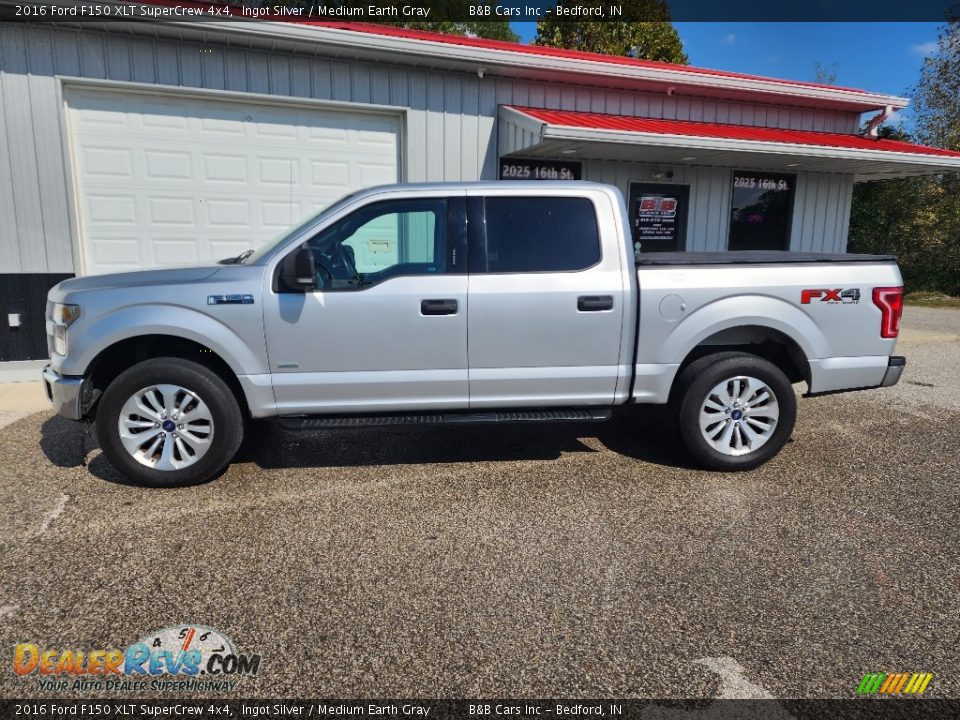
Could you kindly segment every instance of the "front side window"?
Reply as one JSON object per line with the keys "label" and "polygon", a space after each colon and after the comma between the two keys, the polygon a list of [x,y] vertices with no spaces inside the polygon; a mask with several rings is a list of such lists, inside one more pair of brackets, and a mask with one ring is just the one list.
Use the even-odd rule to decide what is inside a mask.
{"label": "front side window", "polygon": [[734,171],[729,241],[728,249],[733,251],[742,250],[789,250],[795,182],[796,175]]}
{"label": "front side window", "polygon": [[317,274],[317,284],[319,290],[348,290],[368,287],[400,275],[420,275],[446,272],[446,200],[441,198],[384,201],[364,207],[322,231],[307,243],[313,251]]}
{"label": "front side window", "polygon": [[497,273],[560,272],[584,270],[599,262],[601,256],[599,235],[594,204],[588,198],[560,197],[487,197],[485,201],[486,239],[486,272]]}

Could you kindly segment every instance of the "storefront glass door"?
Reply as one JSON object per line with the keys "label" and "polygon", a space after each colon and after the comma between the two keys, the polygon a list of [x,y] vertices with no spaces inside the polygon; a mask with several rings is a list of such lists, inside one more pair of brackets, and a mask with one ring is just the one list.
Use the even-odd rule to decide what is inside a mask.
{"label": "storefront glass door", "polygon": [[689,185],[663,183],[631,183],[628,209],[633,236],[634,248],[640,252],[657,252],[686,250],[686,228],[689,203]]}

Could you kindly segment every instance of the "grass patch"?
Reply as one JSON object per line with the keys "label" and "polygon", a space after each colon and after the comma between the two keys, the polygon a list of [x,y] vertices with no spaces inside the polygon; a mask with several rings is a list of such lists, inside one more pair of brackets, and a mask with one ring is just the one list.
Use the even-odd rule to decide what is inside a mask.
{"label": "grass patch", "polygon": [[904,300],[906,304],[915,306],[928,307],[953,308],[960,308],[960,297],[950,296],[940,292],[922,291],[917,291],[906,294]]}

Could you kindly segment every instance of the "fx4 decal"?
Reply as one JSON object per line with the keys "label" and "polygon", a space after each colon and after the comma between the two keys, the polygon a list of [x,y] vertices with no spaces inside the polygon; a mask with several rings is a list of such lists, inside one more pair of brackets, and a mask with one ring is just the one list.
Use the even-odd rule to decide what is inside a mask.
{"label": "fx4 decal", "polygon": [[859,303],[861,294],[860,290],[856,288],[850,289],[805,289],[801,291],[801,304],[809,304],[813,301],[824,302],[834,304],[854,304]]}

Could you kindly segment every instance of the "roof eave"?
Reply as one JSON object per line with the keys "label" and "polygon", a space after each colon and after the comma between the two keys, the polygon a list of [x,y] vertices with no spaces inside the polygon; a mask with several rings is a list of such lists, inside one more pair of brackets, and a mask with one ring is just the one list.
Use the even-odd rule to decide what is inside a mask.
{"label": "roof eave", "polygon": [[[405,56],[425,56],[458,64],[465,62],[492,73],[497,68],[508,70],[511,76],[544,71],[621,80],[658,84],[663,86],[722,90],[734,95],[776,97],[794,104],[801,100],[817,101],[819,106],[830,105],[849,110],[866,111],[891,106],[899,110],[910,104],[907,98],[836,88],[811,86],[780,81],[713,75],[703,71],[691,72],[666,65],[661,68],[624,65],[583,59],[559,58],[512,51],[450,44],[442,42],[360,33],[355,31],[312,26],[308,29],[315,38],[322,37],[325,43],[351,48],[378,50]],[[299,31],[306,29],[293,26],[288,30]]]}
{"label": "roof eave", "polygon": [[[781,80],[715,75],[703,70],[690,71],[667,65],[660,67],[634,66],[576,58],[562,58],[513,51],[386,35],[295,23],[251,21],[210,22],[201,24],[204,31],[244,36],[248,39],[284,40],[307,44],[323,43],[334,55],[372,58],[448,69],[514,77],[544,78],[551,77],[598,85],[639,88],[654,92],[660,90],[688,96],[713,96],[776,104],[806,106],[860,112],[865,112],[890,106],[900,110],[909,104],[910,99],[848,89],[796,84]],[[197,23],[175,21],[164,24],[196,31]],[[116,4],[110,0],[101,0],[106,4]]]}
{"label": "roof eave", "polygon": [[631,145],[674,147],[708,150],[795,155],[827,159],[890,162],[930,169],[930,174],[960,172],[960,157],[947,157],[933,154],[832,147],[793,143],[758,141],[671,134],[617,131],[577,128],[544,123],[540,133],[543,140],[607,142]]}

